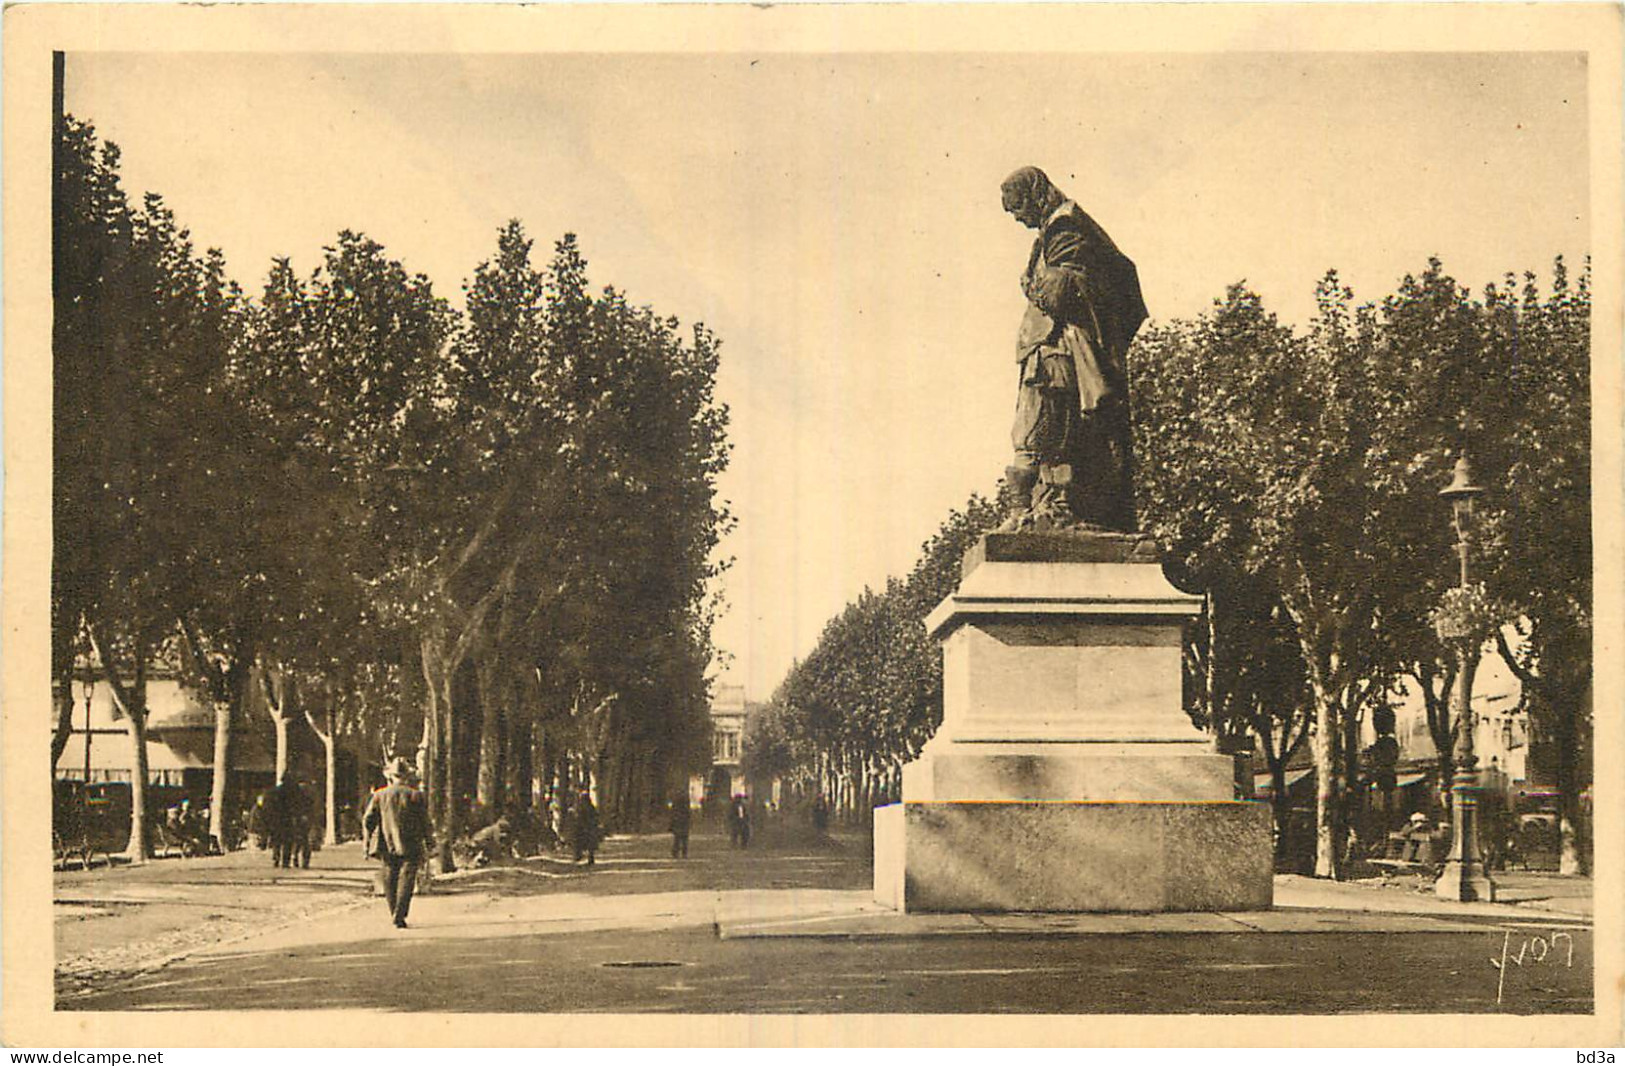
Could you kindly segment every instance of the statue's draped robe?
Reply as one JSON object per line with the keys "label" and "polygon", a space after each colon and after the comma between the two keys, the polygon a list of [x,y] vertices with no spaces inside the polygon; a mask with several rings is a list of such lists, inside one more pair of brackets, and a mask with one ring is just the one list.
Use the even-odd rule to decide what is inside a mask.
{"label": "statue's draped robe", "polygon": [[1034,513],[1058,521],[1077,520],[1110,529],[1134,530],[1126,352],[1147,314],[1134,265],[1089,216],[1069,200],[1051,212],[1035,242],[1022,283],[1029,300],[1018,336],[1019,387],[1012,441],[1020,464],[1038,467],[1040,484],[1034,496]]}

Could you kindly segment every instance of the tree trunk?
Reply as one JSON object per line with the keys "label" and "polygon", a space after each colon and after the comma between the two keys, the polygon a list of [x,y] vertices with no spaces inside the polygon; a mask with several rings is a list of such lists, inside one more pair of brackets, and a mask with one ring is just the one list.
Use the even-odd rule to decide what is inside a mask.
{"label": "tree trunk", "polygon": [[1217,600],[1216,594],[1211,589],[1207,591],[1206,608],[1207,651],[1204,666],[1204,697],[1206,714],[1210,735],[1217,736],[1221,733],[1218,709],[1219,703],[1216,660],[1218,647]]}
{"label": "tree trunk", "polygon": [[[435,727],[436,717],[432,705],[424,711],[420,738],[416,753],[416,761],[418,776],[427,795],[433,796],[434,769],[433,756],[435,745]],[[387,762],[390,753],[383,753]]]}
{"label": "tree trunk", "polygon": [[128,733],[132,746],[131,796],[132,805],[130,838],[125,853],[132,864],[144,863],[151,854],[147,796],[149,769],[147,746],[147,704],[145,646],[138,648],[134,680],[121,702],[128,724]]}
{"label": "tree trunk", "polygon": [[323,840],[325,845],[332,846],[338,844],[337,807],[337,744],[330,723],[328,731],[324,734],[318,734],[324,748],[325,762],[325,826]]}
{"label": "tree trunk", "polygon": [[335,699],[331,686],[324,682],[321,694],[325,726],[319,724],[308,703],[303,712],[306,722],[323,747],[324,759],[324,821],[323,840],[325,845],[337,844],[337,746],[336,723],[339,717],[336,713]]}
{"label": "tree trunk", "polygon": [[75,672],[84,624],[83,614],[77,609],[64,606],[61,614],[53,614],[52,639],[52,666],[55,676],[54,708],[55,712],[55,724],[51,744],[51,765],[53,779],[56,767],[71,740],[74,703],[74,688]]}
{"label": "tree trunk", "polygon": [[561,744],[552,764],[551,783],[548,796],[549,814],[556,831],[563,831],[567,801],[572,789],[570,755],[567,747]]}
{"label": "tree trunk", "polygon": [[1586,871],[1580,844],[1579,820],[1578,727],[1577,716],[1580,712],[1579,707],[1563,706],[1555,708],[1558,719],[1558,747],[1556,772],[1559,797],[1559,873],[1563,875],[1580,875]]}
{"label": "tree trunk", "polygon": [[516,707],[514,715],[510,718],[508,748],[506,793],[510,803],[519,810],[528,810],[533,807],[534,773],[534,726],[524,710]]}
{"label": "tree trunk", "polygon": [[[420,781],[427,783],[429,779],[428,755],[431,724],[430,700],[425,692],[424,676],[419,642],[414,635],[402,636],[399,653],[400,659],[399,685],[400,705],[408,720],[413,722],[412,715],[416,714],[418,742],[412,754]],[[392,758],[406,756],[398,743],[380,743],[380,758],[385,765]]]}
{"label": "tree trunk", "polygon": [[1538,676],[1532,673],[1512,651],[1503,632],[1496,635],[1498,654],[1524,686],[1525,692],[1536,696],[1556,740],[1556,784],[1559,795],[1559,873],[1573,875],[1584,873],[1587,866],[1582,838],[1579,797],[1583,775],[1581,768],[1583,731],[1592,714],[1591,646],[1589,633],[1578,629],[1567,632],[1573,644],[1560,640],[1545,646],[1540,658],[1544,666]]}
{"label": "tree trunk", "polygon": [[276,741],[276,779],[279,784],[289,773],[290,754],[289,747],[289,728],[297,701],[296,685],[292,676],[279,667],[262,664],[260,671],[260,681],[263,695],[274,724]]}
{"label": "tree trunk", "polygon": [[1345,708],[1343,712],[1342,745],[1342,802],[1340,806],[1341,817],[1337,829],[1337,838],[1340,856],[1345,853],[1345,843],[1350,829],[1357,831],[1362,827],[1367,794],[1360,786],[1360,760],[1359,745],[1361,721],[1360,715]]}
{"label": "tree trunk", "polygon": [[1439,787],[1436,791],[1442,805],[1447,811],[1452,803],[1454,724],[1451,707],[1452,696],[1459,666],[1452,662],[1440,671],[1441,686],[1438,692],[1433,688],[1433,671],[1419,667],[1414,675],[1422,690],[1430,736],[1434,744],[1439,778]]}
{"label": "tree trunk", "polygon": [[92,650],[101,666],[115,704],[124,715],[128,724],[127,729],[132,745],[131,798],[131,830],[125,854],[131,864],[145,864],[150,853],[146,796],[148,769],[146,742],[147,708],[147,645],[144,635],[138,634],[135,643],[134,677],[129,687],[121,683],[109,655],[110,644],[99,636],[94,627],[88,627],[88,635]]}
{"label": "tree trunk", "polygon": [[58,682],[59,687],[55,695],[55,723],[51,744],[51,765],[53,777],[56,767],[72,736],[72,719],[74,708],[73,678],[72,659],[70,655],[67,668],[63,673]]}
{"label": "tree trunk", "polygon": [[276,754],[275,763],[275,777],[279,783],[287,777],[289,762],[289,719],[276,714],[273,718],[275,733]]}
{"label": "tree trunk", "polygon": [[132,709],[128,717],[128,732],[132,745],[133,764],[131,774],[132,823],[130,839],[125,852],[132,864],[144,863],[151,852],[148,836],[147,799],[148,765],[145,696],[145,679],[138,676],[134,702],[139,705],[139,709]]}
{"label": "tree trunk", "polygon": [[232,743],[233,701],[214,700],[214,744],[210,807],[209,832],[223,855],[230,851],[226,827],[228,823],[229,775],[232,758]]}
{"label": "tree trunk", "polygon": [[554,811],[554,794],[556,778],[556,758],[549,731],[545,725],[541,728],[539,743],[541,749],[539,758],[541,775],[538,792],[541,808],[541,815],[550,827],[555,826]]}
{"label": "tree trunk", "polygon": [[447,735],[450,679],[434,636],[426,633],[421,639],[421,663],[428,699],[426,730],[427,736],[427,772],[423,775],[434,832],[436,851],[440,872],[449,872],[455,868],[452,856],[450,828],[451,812],[455,805],[451,802]]}
{"label": "tree trunk", "polygon": [[506,695],[511,688],[493,652],[483,655],[478,671],[478,695],[481,705],[481,730],[479,740],[479,759],[476,788],[477,800],[487,817],[495,819],[505,806],[507,720]]}
{"label": "tree trunk", "polygon": [[1338,852],[1335,832],[1337,799],[1335,754],[1334,749],[1337,731],[1331,698],[1318,680],[1311,681],[1315,703],[1315,724],[1312,746],[1317,781],[1315,877],[1338,878]]}
{"label": "tree trunk", "polygon": [[447,820],[448,833],[453,841],[466,834],[474,809],[479,766],[480,720],[477,713],[478,693],[477,671],[471,659],[465,655],[448,674],[449,691],[444,701],[447,725],[447,789],[451,803]]}
{"label": "tree trunk", "polygon": [[1284,755],[1280,757],[1269,757],[1268,762],[1272,788],[1271,807],[1276,829],[1275,855],[1279,858],[1286,854],[1290,845],[1290,812],[1291,808],[1286,775],[1286,765],[1287,759]]}

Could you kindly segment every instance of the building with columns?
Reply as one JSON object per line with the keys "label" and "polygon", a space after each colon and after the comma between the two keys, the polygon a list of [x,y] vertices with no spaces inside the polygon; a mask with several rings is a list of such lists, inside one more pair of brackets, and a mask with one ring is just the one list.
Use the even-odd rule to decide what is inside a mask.
{"label": "building with columns", "polygon": [[748,791],[741,767],[744,726],[747,707],[744,685],[717,685],[710,707],[712,730],[712,766],[696,790],[691,787],[691,799],[710,805],[724,804],[735,794]]}

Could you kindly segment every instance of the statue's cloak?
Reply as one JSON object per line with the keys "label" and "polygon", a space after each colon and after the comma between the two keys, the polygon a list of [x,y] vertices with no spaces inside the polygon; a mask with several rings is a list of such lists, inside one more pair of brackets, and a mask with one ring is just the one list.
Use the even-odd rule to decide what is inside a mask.
{"label": "statue's cloak", "polygon": [[1030,299],[1018,334],[1017,357],[1023,364],[1022,383],[1045,388],[1076,389],[1081,412],[1093,411],[1108,400],[1127,401],[1126,352],[1147,314],[1135,267],[1094,220],[1070,200],[1051,213],[1033,246],[1023,285]]}

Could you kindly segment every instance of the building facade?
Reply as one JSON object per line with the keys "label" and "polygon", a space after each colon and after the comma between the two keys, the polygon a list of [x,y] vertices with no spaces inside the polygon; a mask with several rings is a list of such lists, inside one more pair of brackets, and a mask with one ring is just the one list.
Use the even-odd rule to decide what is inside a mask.
{"label": "building facade", "polygon": [[[114,702],[109,684],[98,673],[82,668],[70,686],[73,705],[66,745],[54,768],[53,819],[65,818],[64,807],[82,803],[107,810],[110,829],[116,834],[127,833],[135,750],[127,719]],[[187,798],[199,810],[211,803],[216,725],[214,706],[193,687],[182,684],[174,672],[160,667],[148,676],[146,684],[147,723],[146,746],[149,817],[157,819],[165,809]],[[276,784],[276,746],[274,726],[257,693],[251,693],[246,707],[232,725],[231,767],[228,792],[232,817],[244,818],[255,794]],[[288,728],[289,772],[310,784],[313,796],[320,796],[326,772],[324,750],[303,720],[295,718]],[[351,802],[359,784],[357,759],[342,744],[338,751],[336,781],[341,808]],[[63,693],[54,685],[47,729],[56,727],[56,703]]]}
{"label": "building facade", "polygon": [[744,685],[717,685],[710,707],[712,730],[712,762],[697,799],[708,807],[726,803],[732,796],[748,792],[741,765],[746,709]]}

